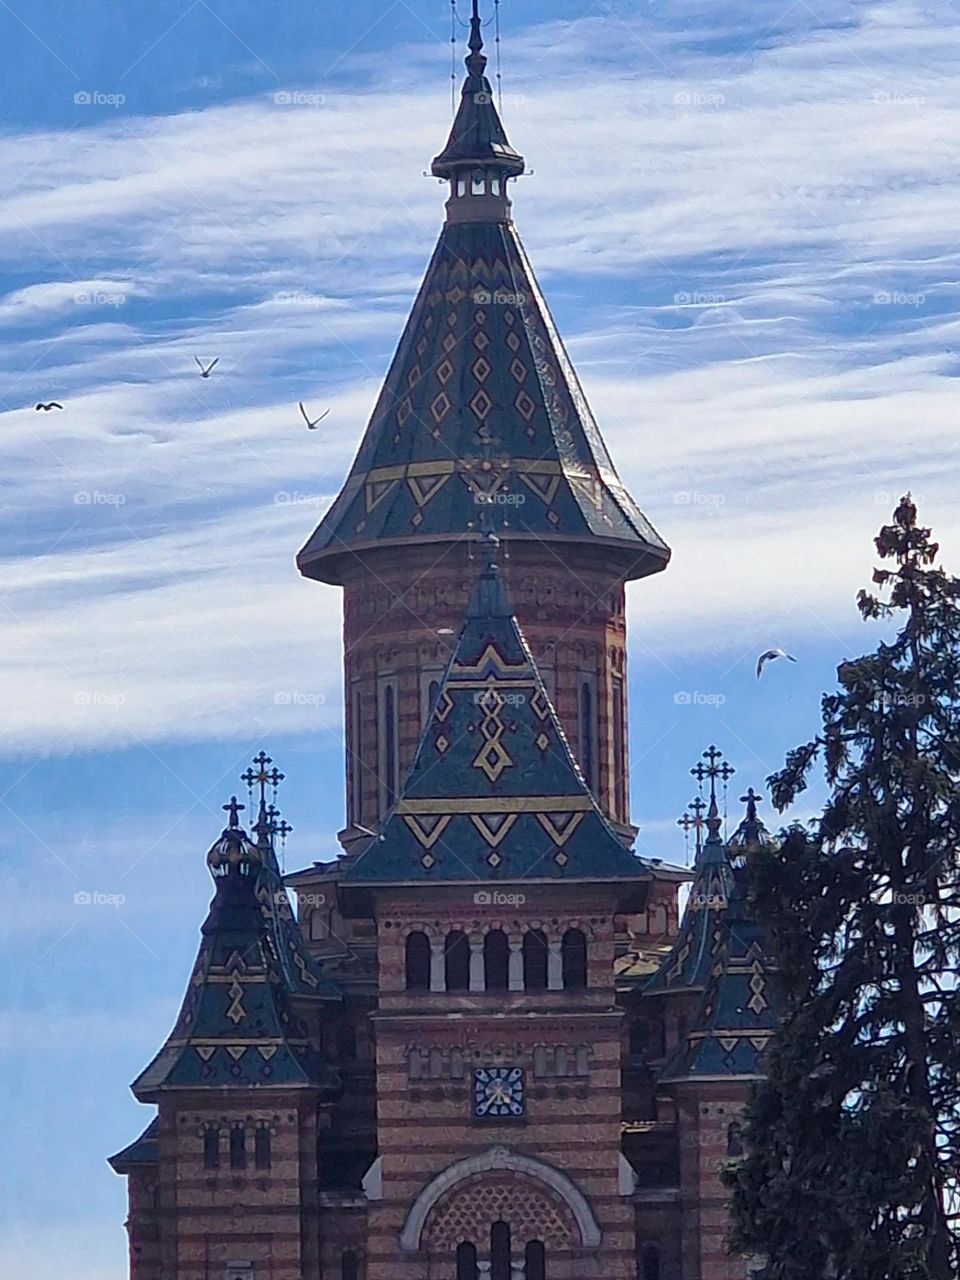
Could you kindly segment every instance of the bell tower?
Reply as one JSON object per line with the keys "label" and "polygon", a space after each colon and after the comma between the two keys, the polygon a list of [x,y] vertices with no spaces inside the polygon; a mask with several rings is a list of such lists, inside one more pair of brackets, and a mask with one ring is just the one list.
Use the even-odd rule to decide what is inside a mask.
{"label": "bell tower", "polygon": [[342,837],[349,848],[358,826],[374,827],[393,805],[408,770],[468,602],[475,546],[484,526],[495,530],[506,551],[502,571],[510,597],[583,775],[610,821],[625,835],[629,830],[626,668],[625,583],[664,570],[671,552],[635,504],[617,475],[513,224],[508,188],[526,166],[507,138],[485,70],[481,23],[475,3],[461,100],[448,141],[432,164],[432,173],[449,186],[444,227],[345,486],[297,558],[302,575],[344,587],[347,829]]}

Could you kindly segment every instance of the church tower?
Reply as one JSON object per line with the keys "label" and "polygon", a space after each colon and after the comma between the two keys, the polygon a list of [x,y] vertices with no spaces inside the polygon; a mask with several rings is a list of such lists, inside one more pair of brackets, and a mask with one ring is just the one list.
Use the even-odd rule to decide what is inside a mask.
{"label": "church tower", "polygon": [[443,636],[457,634],[476,572],[470,556],[485,514],[509,553],[501,565],[510,598],[579,765],[607,816],[625,835],[629,829],[624,583],[665,569],[670,551],[631,499],[614,468],[512,222],[508,185],[523,173],[526,164],[507,139],[485,71],[480,15],[474,2],[465,83],[449,140],[431,167],[449,187],[444,227],[344,489],[297,558],[304,576],[344,587],[344,619],[348,845],[357,825],[374,826],[393,805],[414,754],[450,652]]}

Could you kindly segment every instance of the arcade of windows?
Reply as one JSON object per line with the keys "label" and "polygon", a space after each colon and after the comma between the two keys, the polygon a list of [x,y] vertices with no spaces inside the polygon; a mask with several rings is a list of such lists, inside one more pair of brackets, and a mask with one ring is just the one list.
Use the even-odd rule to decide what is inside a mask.
{"label": "arcade of windows", "polygon": [[489,1245],[489,1260],[480,1258],[476,1243],[469,1241],[460,1242],[456,1252],[456,1280],[547,1280],[545,1245],[540,1241],[535,1240],[527,1243],[524,1249],[522,1262],[513,1260],[510,1225],[502,1220],[492,1224]]}
{"label": "arcade of windows", "polygon": [[549,940],[541,929],[526,930],[521,936],[508,935],[499,929],[491,929],[481,936],[453,930],[444,937],[429,938],[423,931],[413,931],[407,936],[405,948],[406,989],[412,991],[447,992],[537,992],[586,989],[588,982],[587,941],[581,929],[570,928],[560,938]]}
{"label": "arcade of windows", "polygon": [[[266,1122],[260,1122],[253,1127],[238,1121],[225,1126],[215,1123],[205,1125],[202,1132],[203,1166],[208,1170],[217,1170],[221,1168],[223,1155],[227,1154],[229,1168],[235,1171],[244,1170],[251,1166],[258,1171],[269,1171],[272,1166],[272,1141],[271,1130]],[[226,1130],[226,1144],[222,1139]]]}

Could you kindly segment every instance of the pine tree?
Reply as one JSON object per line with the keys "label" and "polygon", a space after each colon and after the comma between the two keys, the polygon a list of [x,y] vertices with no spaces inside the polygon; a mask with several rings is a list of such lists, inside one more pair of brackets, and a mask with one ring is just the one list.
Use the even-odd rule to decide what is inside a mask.
{"label": "pine tree", "polygon": [[808,829],[793,827],[777,851],[758,852],[751,861],[751,889],[758,914],[768,925],[785,998],[784,1016],[765,1063],[766,1080],[753,1091],[745,1126],[747,1156],[724,1173],[734,1193],[733,1248],[766,1256],[765,1280],[952,1280],[960,1271],[960,864],[960,581],[933,566],[939,552],[908,494],[874,542],[884,566],[872,576],[885,600],[863,590],[857,600],[864,620],[893,620],[901,627],[893,642],[838,668],[839,692],[823,696],[821,734],[788,754],[784,769],[768,778],[773,803],[781,813],[805,790],[812,767],[822,760],[830,795],[820,819]]}

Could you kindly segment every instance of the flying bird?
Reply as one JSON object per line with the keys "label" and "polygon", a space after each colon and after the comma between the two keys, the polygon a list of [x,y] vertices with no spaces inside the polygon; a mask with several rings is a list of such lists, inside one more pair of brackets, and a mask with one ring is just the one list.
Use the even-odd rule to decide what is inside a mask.
{"label": "flying bird", "polygon": [[302,401],[299,401],[299,408],[308,429],[315,430],[318,425],[330,412],[329,408],[321,414],[318,418],[311,420],[306,410]]}
{"label": "flying bird", "polygon": [[195,361],[200,369],[201,377],[208,378],[214,368],[219,362],[219,357],[214,358],[212,361],[206,368],[198,357],[194,356]]}
{"label": "flying bird", "polygon": [[781,648],[771,648],[760,655],[757,664],[756,674],[759,680],[766,662],[780,658],[785,658],[792,662],[797,662],[797,659]]}
{"label": "flying bird", "polygon": [[41,402],[36,404],[35,411],[42,411],[47,412],[54,409],[60,410],[64,409],[61,403],[55,402]]}

